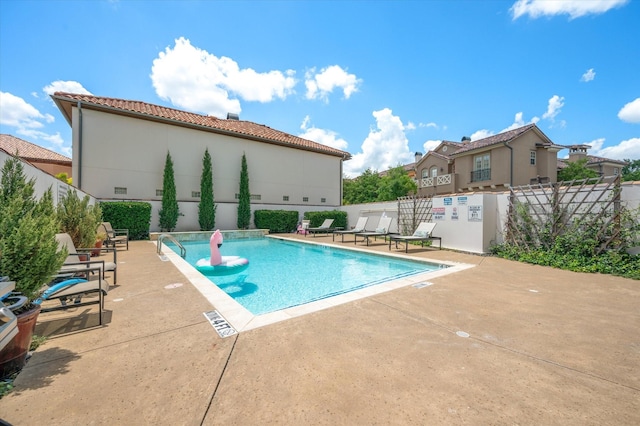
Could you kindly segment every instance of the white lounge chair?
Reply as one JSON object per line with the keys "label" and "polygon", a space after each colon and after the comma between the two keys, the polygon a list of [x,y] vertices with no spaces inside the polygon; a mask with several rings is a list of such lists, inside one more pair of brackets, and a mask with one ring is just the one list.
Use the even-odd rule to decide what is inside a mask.
{"label": "white lounge chair", "polygon": [[442,244],[441,237],[436,237],[432,235],[433,230],[437,223],[421,222],[418,227],[412,235],[408,236],[394,235],[390,236],[389,243],[389,251],[391,248],[391,244],[394,240],[396,244],[396,249],[398,246],[398,242],[405,242],[405,253],[409,252],[408,251],[408,247],[410,242],[421,242],[421,247],[424,247],[424,243],[427,241],[438,240],[440,249],[442,248]]}

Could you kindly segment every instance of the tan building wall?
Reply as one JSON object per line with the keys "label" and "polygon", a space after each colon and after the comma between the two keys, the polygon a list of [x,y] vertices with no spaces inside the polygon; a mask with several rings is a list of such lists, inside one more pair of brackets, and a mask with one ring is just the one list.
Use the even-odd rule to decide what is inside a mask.
{"label": "tan building wall", "polygon": [[[237,202],[235,196],[238,191],[242,156],[245,152],[247,159],[251,194],[260,196],[258,203],[288,204],[282,198],[287,195],[291,204],[302,204],[304,196],[308,198],[305,204],[321,206],[340,206],[341,200],[342,159],[338,157],[173,125],[83,109],[81,121],[76,107],[73,111],[73,183],[100,199],[115,199],[162,200],[155,192],[162,189],[163,174],[167,150],[173,159],[177,195],[178,201],[198,201],[191,193],[200,191],[200,177],[202,170],[202,158],[207,147],[212,158],[215,202]],[[126,194],[115,194],[115,187],[126,188]],[[80,134],[83,143],[80,149]],[[82,134],[79,127],[82,120]]]}

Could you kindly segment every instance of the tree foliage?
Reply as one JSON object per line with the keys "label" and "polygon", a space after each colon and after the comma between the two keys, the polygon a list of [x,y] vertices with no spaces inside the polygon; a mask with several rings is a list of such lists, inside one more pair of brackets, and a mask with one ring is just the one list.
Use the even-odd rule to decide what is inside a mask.
{"label": "tree foliage", "polygon": [[102,221],[102,212],[99,205],[90,205],[90,197],[86,194],[82,200],[78,197],[77,191],[69,188],[58,204],[56,213],[60,224],[60,231],[69,234],[76,248],[89,248],[95,246],[97,229]]}
{"label": "tree foliage", "polygon": [[586,164],[588,160],[585,158],[576,161],[568,162],[566,167],[558,171],[557,178],[558,182],[566,181],[570,181],[580,179],[596,178],[600,175],[597,172],[591,169],[587,168]]}
{"label": "tree foliage", "polygon": [[214,229],[215,225],[215,219],[216,207],[214,203],[214,196],[212,170],[212,160],[207,148],[205,149],[201,179],[200,184],[200,200],[198,214],[199,225],[201,231],[209,231]]}
{"label": "tree foliage", "polygon": [[246,156],[243,152],[241,167],[239,194],[239,199],[237,215],[237,225],[238,229],[248,229],[250,224],[251,216],[250,198],[249,179]]}
{"label": "tree foliage", "polygon": [[16,289],[31,300],[38,296],[40,289],[62,265],[67,255],[66,250],[58,251],[58,245],[55,236],[59,229],[59,223],[54,213],[53,198],[50,188],[38,202],[34,195],[35,180],[26,180],[21,161],[16,158],[10,158],[4,163],[0,185],[0,276],[8,276],[16,282]]}
{"label": "tree foliage", "polygon": [[622,170],[622,181],[640,181],[640,159],[633,160],[625,159],[624,161],[628,163]]}
{"label": "tree foliage", "polygon": [[171,156],[169,152],[167,153],[164,170],[163,183],[162,206],[159,212],[159,225],[162,231],[166,231],[170,232],[176,227],[179,214],[179,210],[176,193],[173,164]]}
{"label": "tree foliage", "polygon": [[347,205],[381,201],[390,201],[395,200],[399,197],[404,196],[417,191],[417,187],[415,183],[408,175],[402,166],[398,166],[389,170],[386,175],[381,177],[378,172],[369,168],[359,177],[352,179],[343,179],[343,204]]}

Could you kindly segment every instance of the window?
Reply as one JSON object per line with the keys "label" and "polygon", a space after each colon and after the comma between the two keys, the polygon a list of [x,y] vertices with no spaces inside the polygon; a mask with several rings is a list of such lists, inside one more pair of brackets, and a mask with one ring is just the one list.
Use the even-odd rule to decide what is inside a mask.
{"label": "window", "polygon": [[430,170],[430,176],[433,177],[437,177],[438,168],[436,166],[432,166]]}
{"label": "window", "polygon": [[617,176],[619,174],[619,170],[618,168],[614,168],[613,170],[614,176]]}
{"label": "window", "polygon": [[425,179],[423,178],[427,178],[429,177],[428,172],[428,170],[427,169],[423,169],[421,173],[422,178]]}
{"label": "window", "polygon": [[127,193],[127,188],[125,187],[114,187],[114,192],[115,194],[126,195]]}
{"label": "window", "polygon": [[473,170],[471,176],[471,181],[473,182],[491,180],[490,158],[490,154],[488,153],[474,156],[473,161]]}
{"label": "window", "polygon": [[289,201],[289,196],[285,196],[287,195],[283,196],[283,201]]}
{"label": "window", "polygon": [[309,198],[307,197],[303,197],[303,202],[308,202],[309,200]]}
{"label": "window", "polygon": [[326,203],[326,198],[321,198],[321,203]]}
{"label": "window", "polygon": [[161,189],[156,189],[156,196],[162,196],[163,194],[163,190]]}
{"label": "window", "polygon": [[191,196],[194,198],[200,198],[201,194],[200,191],[192,191]]}
{"label": "window", "polygon": [[[250,200],[261,200],[261,195],[259,194],[250,194]],[[239,193],[235,193],[235,199],[238,200],[239,198]]]}
{"label": "window", "polygon": [[530,165],[536,165],[536,151],[530,151]]}

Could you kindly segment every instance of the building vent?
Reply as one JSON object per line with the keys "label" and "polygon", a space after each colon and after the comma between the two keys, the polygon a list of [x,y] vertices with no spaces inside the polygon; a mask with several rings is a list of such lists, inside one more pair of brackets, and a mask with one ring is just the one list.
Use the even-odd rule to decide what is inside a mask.
{"label": "building vent", "polygon": [[463,136],[461,140],[461,141],[463,144],[471,141],[470,137],[467,136]]}
{"label": "building vent", "polygon": [[229,113],[231,112],[227,113],[227,120],[239,120],[239,115],[234,113]]}

